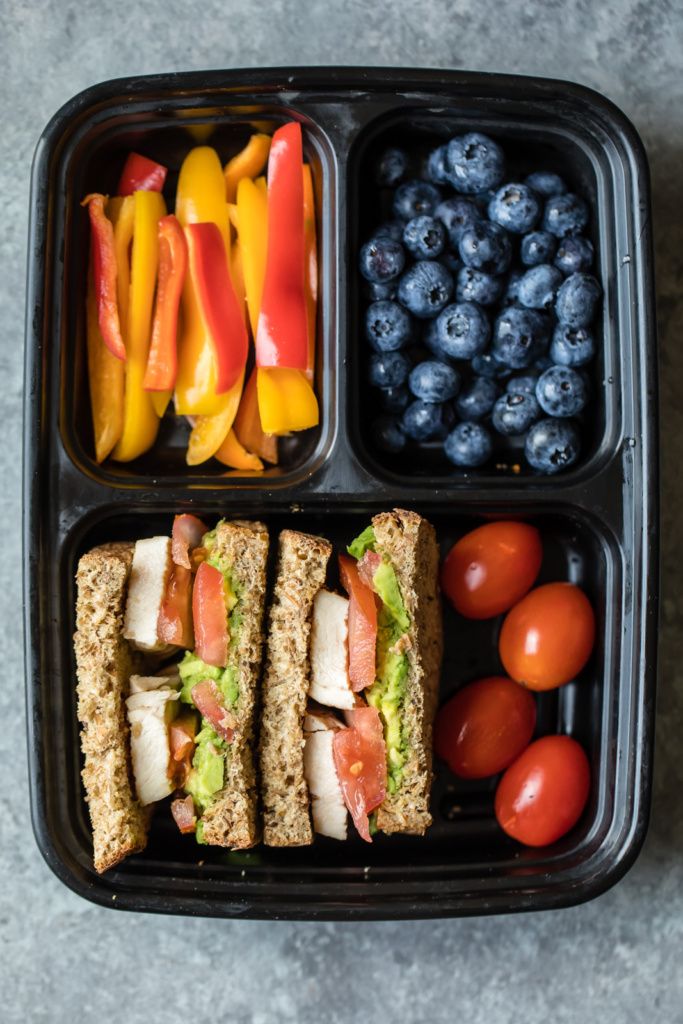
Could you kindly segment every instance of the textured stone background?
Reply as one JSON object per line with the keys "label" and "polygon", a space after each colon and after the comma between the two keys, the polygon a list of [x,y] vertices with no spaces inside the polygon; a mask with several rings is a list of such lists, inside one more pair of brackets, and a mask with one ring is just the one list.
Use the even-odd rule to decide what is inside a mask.
{"label": "textured stone background", "polygon": [[[593,1021],[683,1021],[683,830],[681,742],[683,731],[683,596],[680,575],[683,432],[681,279],[683,243],[680,177],[683,149],[681,129],[683,6],[669,0],[572,0],[510,0],[376,0],[368,2],[205,0],[196,6],[175,0],[81,4],[68,0],[0,0],[0,56],[4,98],[0,147],[0,385],[5,441],[0,448],[0,516],[7,542],[0,572],[0,620],[4,625],[0,744],[5,783],[0,790],[0,1017],[8,1022],[228,1020],[248,1024],[386,1019],[424,1024],[457,1019],[488,1024]],[[463,67],[566,77],[602,90],[627,112],[644,137],[652,165],[662,374],[663,592],[655,790],[652,827],[636,868],[614,890],[587,906],[551,914],[463,921],[358,926],[216,922],[111,914],[76,898],[44,867],[30,833],[25,765],[20,614],[20,458],[24,271],[30,161],[39,132],[53,112],[73,94],[101,79],[150,71],[287,64],[332,63]]]}

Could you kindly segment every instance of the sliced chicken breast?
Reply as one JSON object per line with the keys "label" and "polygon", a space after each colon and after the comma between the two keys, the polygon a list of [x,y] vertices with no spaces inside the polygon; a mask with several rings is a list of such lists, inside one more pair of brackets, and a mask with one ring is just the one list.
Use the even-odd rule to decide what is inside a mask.
{"label": "sliced chicken breast", "polygon": [[[168,771],[171,756],[169,740],[169,725],[177,713],[178,690],[167,686],[155,689],[144,688],[140,682],[147,684],[152,677],[133,676],[131,680],[131,688],[137,687],[126,700],[127,714],[131,732],[131,756],[137,796],[143,805],[151,804],[169,795],[174,787],[169,777]],[[157,685],[164,680],[156,677]]]}
{"label": "sliced chicken breast", "polygon": [[124,622],[123,636],[134,644],[138,649],[149,651],[163,651],[168,645],[159,642],[157,634],[157,624],[160,607],[163,601],[172,567],[171,548],[171,540],[167,537],[155,537],[136,541],[129,582]]}
{"label": "sliced chicken breast", "polygon": [[314,598],[310,649],[311,665],[309,696],[323,705],[340,709],[351,709],[355,703],[355,696],[352,690],[348,672],[349,663],[348,646],[348,599],[322,588]]}
{"label": "sliced chicken breast", "polygon": [[334,764],[333,749],[334,732],[343,727],[332,715],[307,713],[304,722],[304,771],[311,798],[311,807],[314,829],[316,833],[340,840],[347,839],[347,812]]}

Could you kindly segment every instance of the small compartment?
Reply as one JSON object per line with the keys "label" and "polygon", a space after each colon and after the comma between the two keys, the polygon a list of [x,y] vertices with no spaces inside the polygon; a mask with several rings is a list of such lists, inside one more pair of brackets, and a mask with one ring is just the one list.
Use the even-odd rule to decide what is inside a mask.
{"label": "small compartment", "polygon": [[[78,132],[68,131],[65,146],[51,189],[63,199],[55,205],[53,253],[61,250],[63,275],[55,280],[57,313],[54,330],[61,346],[59,403],[61,433],[67,453],[83,470],[113,485],[213,482],[217,484],[226,479],[231,487],[241,478],[276,487],[310,475],[326,457],[335,418],[331,405],[336,359],[336,337],[330,293],[334,293],[336,273],[334,237],[336,229],[329,212],[334,201],[336,175],[334,154],[320,126],[285,105],[263,101],[249,105],[183,109],[171,100],[162,105],[130,114],[117,102],[87,119]],[[108,458],[100,467],[95,463],[86,359],[85,324],[85,291],[89,245],[89,220],[79,201],[92,190],[113,195],[126,155],[133,149],[169,167],[164,192],[168,211],[172,213],[181,162],[193,146],[207,144],[216,149],[223,165],[244,147],[253,131],[271,134],[281,123],[293,119],[302,121],[305,158],[312,168],[316,208],[318,261],[318,301],[315,385],[320,411],[320,425],[278,440],[279,462],[258,473],[231,470],[214,459],[190,468],[184,459],[190,428],[185,418],[173,415],[172,405],[163,418],[154,447],[130,463],[118,463]]]}
{"label": "small compartment", "polygon": [[[595,469],[600,460],[615,451],[619,428],[621,375],[619,354],[634,326],[631,320],[620,329],[617,322],[621,242],[618,229],[629,197],[618,190],[620,168],[586,112],[554,109],[551,119],[539,104],[514,104],[502,98],[496,105],[467,110],[467,102],[450,104],[446,99],[436,110],[428,100],[423,106],[405,107],[373,122],[365,129],[352,151],[349,172],[350,215],[349,230],[349,376],[354,397],[350,412],[351,435],[362,460],[384,479],[403,483],[455,485],[464,477],[477,476],[482,484],[534,477],[535,482],[558,484]],[[591,211],[587,234],[594,246],[593,272],[601,282],[604,292],[593,328],[597,349],[593,361],[582,369],[588,381],[590,400],[577,418],[582,452],[572,467],[548,478],[536,475],[524,458],[524,438],[500,436],[490,425],[490,416],[484,420],[494,442],[493,455],[481,469],[466,469],[453,466],[444,455],[443,440],[412,441],[398,454],[389,453],[380,446],[375,421],[380,405],[380,392],[368,383],[368,365],[372,350],[365,336],[364,314],[372,299],[369,286],[358,270],[359,249],[379,225],[394,218],[391,209],[393,190],[377,186],[374,175],[378,158],[388,147],[400,147],[412,158],[406,179],[421,177],[429,152],[456,135],[478,130],[494,138],[504,149],[506,160],[505,181],[521,181],[535,169],[560,173],[570,189],[585,199]],[[426,358],[435,358],[425,346],[423,332],[431,321],[412,318],[417,333],[405,351],[413,365]],[[492,327],[497,315],[510,304],[503,299],[483,309]],[[467,361],[455,362],[464,386],[476,374]],[[519,258],[520,236],[512,236],[512,269],[522,267]],[[457,195],[448,185],[440,187],[444,198]],[[505,392],[505,378],[498,381],[499,395]],[[450,401],[454,419],[450,429],[460,420]],[[522,368],[508,373],[516,376],[527,372]]]}

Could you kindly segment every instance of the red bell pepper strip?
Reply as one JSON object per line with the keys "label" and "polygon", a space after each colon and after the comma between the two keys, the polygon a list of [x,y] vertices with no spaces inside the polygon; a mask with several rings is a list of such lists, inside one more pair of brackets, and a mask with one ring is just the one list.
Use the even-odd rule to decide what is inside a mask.
{"label": "red bell pepper strip", "polygon": [[131,195],[136,191],[153,191],[162,192],[167,173],[167,167],[134,152],[130,152],[127,158],[119,182],[117,194],[121,196]]}
{"label": "red bell pepper strip", "polygon": [[158,225],[159,260],[156,299],[150,347],[143,385],[145,391],[169,391],[174,387],[177,370],[177,343],[178,312],[187,266],[187,244],[182,227],[174,215],[168,215],[161,218]]}
{"label": "red bell pepper strip", "polygon": [[99,328],[105,345],[116,358],[126,361],[126,352],[122,337],[119,317],[117,293],[117,269],[113,225],[104,212],[106,199],[102,194],[90,193],[81,204],[88,207],[91,229],[94,280]]}
{"label": "red bell pepper strip", "polygon": [[217,372],[216,392],[220,394],[230,390],[243,372],[246,364],[248,351],[248,337],[245,321],[236,296],[229,271],[224,241],[219,229],[215,223],[191,223],[185,228],[188,245],[188,267],[202,319],[212,339],[216,358]]}
{"label": "red bell pepper strip", "polygon": [[277,130],[273,136],[268,163],[268,238],[265,276],[255,345],[257,366],[263,368],[279,367],[306,371],[308,363],[308,317],[304,283],[305,259],[303,176],[303,156],[301,126],[291,121]]}
{"label": "red bell pepper strip", "polygon": [[348,617],[349,675],[353,691],[357,692],[373,685],[376,675],[377,609],[374,592],[360,579],[356,561],[347,555],[339,555],[340,579],[349,596],[349,613]]}

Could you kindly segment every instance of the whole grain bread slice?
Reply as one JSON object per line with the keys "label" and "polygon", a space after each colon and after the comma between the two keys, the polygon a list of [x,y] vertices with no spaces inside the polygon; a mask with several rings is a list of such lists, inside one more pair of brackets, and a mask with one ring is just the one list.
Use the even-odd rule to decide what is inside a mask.
{"label": "whole grain bread slice", "polygon": [[230,709],[236,721],[234,737],[227,750],[224,787],[202,817],[204,842],[236,849],[250,848],[258,841],[260,832],[257,811],[258,790],[256,777],[254,744],[256,707],[263,646],[263,623],[269,538],[266,526],[259,522],[220,522],[216,529],[216,539],[213,552],[225,559],[231,567],[231,578],[239,599],[240,627],[236,642],[229,644],[228,665],[234,668],[238,683],[238,697],[236,705]]}
{"label": "whole grain bread slice", "polygon": [[397,792],[388,795],[377,811],[377,827],[385,833],[423,834],[432,821],[429,806],[432,777],[432,726],[437,703],[440,671],[443,649],[441,610],[438,589],[438,548],[434,529],[428,521],[414,512],[397,509],[377,515],[372,520],[376,541],[376,551],[390,561],[396,574],[405,607],[410,618],[410,626],[403,646],[406,651],[409,667],[401,713],[403,736],[407,745],[407,758]]}
{"label": "whole grain bread slice", "polygon": [[313,839],[309,793],[304,772],[304,741],[303,726],[310,672],[310,656],[309,649],[313,600],[324,583],[332,546],[325,539],[285,529],[279,537],[276,577],[269,616],[267,651],[263,690],[260,747],[264,836],[264,843],[272,847],[309,845]]}
{"label": "whole grain bread slice", "polygon": [[130,676],[135,668],[131,651],[122,634],[126,593],[134,547],[132,543],[119,542],[101,545],[82,556],[77,569],[76,631],[74,641],[77,669],[78,718],[81,726],[80,735],[85,764],[82,773],[93,831],[94,863],[97,872],[102,873],[116,865],[130,854],[143,850],[147,842],[149,815],[136,798],[132,780],[129,731],[125,710]]}

